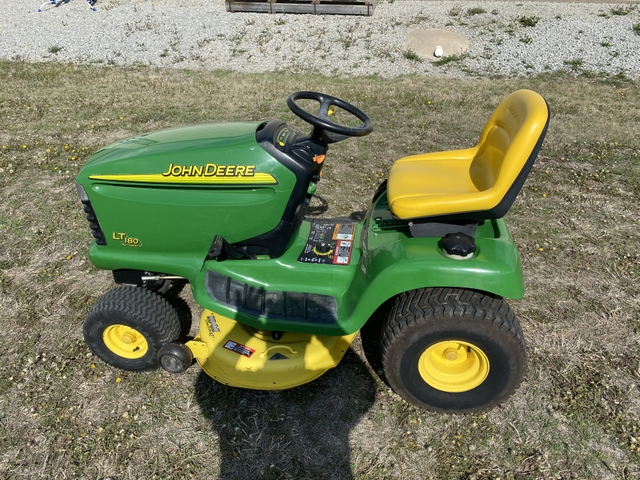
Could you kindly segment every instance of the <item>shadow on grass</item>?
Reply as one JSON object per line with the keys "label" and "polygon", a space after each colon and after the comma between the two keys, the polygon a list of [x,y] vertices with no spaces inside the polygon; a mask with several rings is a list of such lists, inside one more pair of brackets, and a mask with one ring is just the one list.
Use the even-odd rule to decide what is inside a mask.
{"label": "shadow on grass", "polygon": [[219,438],[220,480],[259,479],[352,479],[349,433],[373,404],[376,390],[375,380],[362,360],[350,349],[338,366],[311,383],[293,389],[281,391],[257,391],[234,388],[221,385],[202,372],[196,382],[195,391],[200,408]]}

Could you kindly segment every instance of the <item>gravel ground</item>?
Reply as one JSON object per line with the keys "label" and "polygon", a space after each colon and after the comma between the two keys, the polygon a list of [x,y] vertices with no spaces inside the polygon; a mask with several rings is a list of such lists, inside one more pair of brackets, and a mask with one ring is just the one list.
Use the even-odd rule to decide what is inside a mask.
{"label": "gravel ground", "polygon": [[[224,0],[97,0],[95,12],[89,9],[85,0],[72,0],[54,7],[48,4],[38,13],[41,0],[0,0],[0,58],[33,61],[53,61],[113,64],[138,64],[198,69],[229,69],[242,72],[266,72],[270,71],[311,72],[344,76],[377,74],[386,77],[410,74],[449,76],[487,75],[527,75],[540,72],[570,69],[640,78],[640,9],[637,4],[523,3],[474,1],[470,2],[380,0],[372,17],[357,16],[227,13]],[[466,35],[471,45],[467,55],[439,65],[417,59],[403,50],[403,42],[410,31],[429,28],[445,28]]]}

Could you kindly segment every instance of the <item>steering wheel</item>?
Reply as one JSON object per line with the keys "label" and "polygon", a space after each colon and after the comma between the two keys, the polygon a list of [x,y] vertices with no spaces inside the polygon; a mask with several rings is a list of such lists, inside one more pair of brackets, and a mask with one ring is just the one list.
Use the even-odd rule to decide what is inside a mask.
{"label": "steering wheel", "polygon": [[[287,99],[287,105],[294,114],[314,127],[312,134],[314,138],[322,139],[327,143],[334,143],[350,137],[366,136],[373,131],[373,122],[364,112],[349,103],[335,97],[316,92],[306,91],[299,91],[291,94]],[[357,118],[362,122],[360,125],[353,127],[337,124],[330,120],[330,115],[329,111],[332,106],[338,107],[348,112]],[[318,115],[314,115],[300,107],[296,102],[303,99],[317,100],[320,104]]]}

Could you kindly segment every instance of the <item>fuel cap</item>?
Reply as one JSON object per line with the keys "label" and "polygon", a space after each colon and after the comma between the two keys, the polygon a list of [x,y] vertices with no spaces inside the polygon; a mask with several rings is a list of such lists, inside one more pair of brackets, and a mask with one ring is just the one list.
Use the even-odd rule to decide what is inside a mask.
{"label": "fuel cap", "polygon": [[440,240],[439,245],[442,250],[443,254],[449,258],[457,260],[464,260],[472,258],[477,249],[474,238],[468,235],[461,233],[449,233]]}

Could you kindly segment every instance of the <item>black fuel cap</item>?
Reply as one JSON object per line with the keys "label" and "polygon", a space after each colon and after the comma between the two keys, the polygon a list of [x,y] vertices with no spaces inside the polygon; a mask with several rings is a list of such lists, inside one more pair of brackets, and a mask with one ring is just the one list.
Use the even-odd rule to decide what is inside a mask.
{"label": "black fuel cap", "polygon": [[449,233],[440,240],[439,245],[447,256],[452,256],[461,259],[466,259],[471,257],[476,252],[477,248],[473,237],[470,236],[463,233]]}

